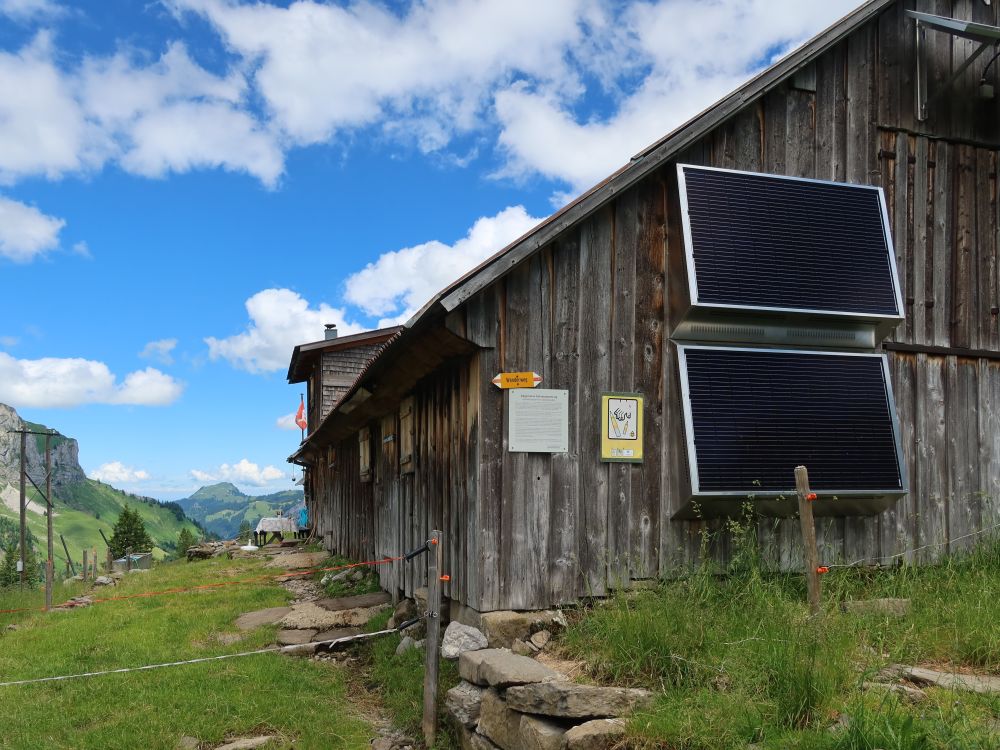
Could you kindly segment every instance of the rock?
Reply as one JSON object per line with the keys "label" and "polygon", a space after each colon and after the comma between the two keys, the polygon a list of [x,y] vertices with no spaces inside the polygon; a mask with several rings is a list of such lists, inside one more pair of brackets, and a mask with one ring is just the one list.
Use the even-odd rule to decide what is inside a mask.
{"label": "rock", "polygon": [[353,582],[358,582],[365,578],[367,574],[366,570],[362,568],[356,568],[350,571],[347,579]]}
{"label": "rock", "polygon": [[391,596],[386,592],[379,592],[360,595],[331,598],[323,598],[316,601],[315,604],[320,607],[329,611],[338,611],[357,608],[378,607],[385,605],[391,602]]}
{"label": "rock", "polygon": [[319,649],[318,644],[310,642],[306,643],[294,644],[282,647],[282,653],[293,656],[306,657],[315,655]]}
{"label": "rock", "polygon": [[490,647],[495,648],[501,647],[510,648],[515,639],[528,639],[533,633],[543,630],[558,632],[565,628],[566,622],[561,612],[549,610],[530,612],[499,611],[483,613],[480,617],[480,628],[486,636]]}
{"label": "rock", "polygon": [[490,740],[483,735],[462,726],[457,727],[458,733],[459,747],[463,750],[498,750],[497,746]]}
{"label": "rock", "polygon": [[566,732],[565,728],[551,721],[528,715],[522,714],[520,719],[519,730],[519,736],[520,742],[518,747],[524,750],[561,750],[564,736]]}
{"label": "rock", "polygon": [[319,606],[314,602],[304,602],[293,606],[290,612],[279,621],[282,626],[289,628],[323,630],[342,627],[361,627],[385,607],[364,607],[333,611],[329,611]]}
{"label": "rock", "polygon": [[395,628],[402,623],[417,617],[418,613],[416,604],[413,600],[407,599],[403,599],[397,605],[387,624],[387,628]]}
{"label": "rock", "polygon": [[971,675],[948,673],[916,667],[907,667],[902,676],[906,679],[917,684],[933,685],[955,690],[962,690],[985,694],[991,694],[1000,693],[1000,677],[984,675]]}
{"label": "rock", "polygon": [[335,583],[348,580],[347,578],[351,571],[349,570],[335,572],[331,572],[324,575],[321,580],[321,585],[326,586]]}
{"label": "rock", "polygon": [[492,741],[503,750],[520,750],[520,724],[521,714],[510,709],[495,689],[487,689],[483,695],[480,710],[480,717],[477,731]]}
{"label": "rock", "polygon": [[841,610],[846,613],[858,615],[878,615],[894,617],[904,617],[909,613],[910,599],[888,598],[867,600],[849,600],[841,602]]}
{"label": "rock", "polygon": [[276,623],[292,611],[291,607],[274,607],[243,614],[239,616],[235,622],[236,627],[242,630],[247,630]]}
{"label": "rock", "polygon": [[217,548],[210,544],[202,544],[189,547],[186,552],[187,560],[190,561],[204,559],[209,559],[215,556]]}
{"label": "rock", "polygon": [[283,646],[294,645],[299,645],[312,642],[313,637],[317,634],[317,630],[301,629],[283,629],[278,632],[277,637],[278,644]]}
{"label": "rock", "polygon": [[536,649],[529,643],[518,639],[514,641],[511,647],[512,652],[518,655],[530,657],[536,653]]}
{"label": "rock", "polygon": [[149,569],[138,568],[134,568],[126,572],[129,574],[142,574],[149,573]]}
{"label": "rock", "polygon": [[926,699],[928,695],[922,690],[908,685],[873,682],[863,682],[862,689],[866,691],[879,690],[883,690],[894,693],[912,703],[917,703]]}
{"label": "rock", "polygon": [[625,737],[626,731],[625,722],[619,719],[599,719],[586,722],[570,729],[565,733],[562,746],[563,750],[608,750]]}
{"label": "rock", "polygon": [[623,716],[650,702],[653,695],[647,690],[591,686],[562,681],[523,685],[507,689],[506,698],[510,708],[521,712],[566,718],[598,718]]}
{"label": "rock", "polygon": [[503,688],[515,685],[522,685],[560,679],[560,674],[530,658],[514,654],[506,649],[484,649],[475,651],[469,651],[462,653],[459,659],[459,673],[462,678],[475,684]]}
{"label": "rock", "polygon": [[115,585],[115,579],[109,576],[98,576],[94,581],[94,586],[102,586]]}
{"label": "rock", "polygon": [[463,680],[459,685],[452,688],[446,693],[445,705],[449,713],[457,723],[469,728],[474,728],[479,720],[481,703],[483,698],[484,689]]}
{"label": "rock", "polygon": [[9,624],[6,626],[6,630],[11,632],[16,631],[20,628],[17,624]]}
{"label": "rock", "polygon": [[120,581],[124,578],[124,574],[120,572],[116,571],[110,574],[110,577],[116,581]]}
{"label": "rock", "polygon": [[542,630],[533,634],[530,639],[530,643],[539,650],[543,649],[547,645],[551,638],[551,632],[547,630]]}
{"label": "rock", "polygon": [[218,747],[214,750],[252,750],[263,747],[272,741],[276,737],[272,736],[260,736],[252,738],[243,738],[232,741]]}
{"label": "rock", "polygon": [[197,750],[200,746],[200,742],[197,738],[189,736],[182,736],[178,741],[175,747],[178,750]]}
{"label": "rock", "polygon": [[414,648],[416,644],[415,640],[409,636],[404,636],[400,641],[395,651],[395,655],[399,656]]}
{"label": "rock", "polygon": [[473,651],[486,648],[487,642],[485,635],[476,628],[453,621],[447,627],[442,639],[441,654],[443,658],[451,660],[458,659],[461,653],[468,651]]}
{"label": "rock", "polygon": [[322,564],[330,556],[325,552],[295,552],[293,553],[280,553],[275,555],[266,563],[265,567],[272,568],[301,569],[313,568]]}
{"label": "rock", "polygon": [[52,608],[55,610],[63,610],[63,611],[76,608],[81,608],[89,606],[93,603],[92,598],[88,596],[81,596],[72,598],[61,604]]}

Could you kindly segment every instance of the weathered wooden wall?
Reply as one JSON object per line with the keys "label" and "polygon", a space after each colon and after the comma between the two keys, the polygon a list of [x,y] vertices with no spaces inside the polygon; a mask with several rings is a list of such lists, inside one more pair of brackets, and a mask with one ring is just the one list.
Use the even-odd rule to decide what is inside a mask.
{"label": "weathered wooden wall", "polygon": [[[335,549],[356,558],[395,553],[421,542],[431,525],[442,525],[449,538],[445,570],[453,575],[448,595],[479,610],[546,607],[628,583],[629,579],[671,574],[697,562],[704,530],[717,532],[710,553],[725,562],[731,546],[722,522],[677,522],[670,517],[685,501],[679,488],[685,460],[674,346],[670,342],[670,302],[685,278],[675,270],[683,259],[673,162],[583,220],[452,313],[449,327],[484,348],[477,355],[422,382],[417,397],[417,472],[403,478],[389,465],[377,468],[375,483],[354,482],[358,449],[348,441],[338,448],[338,474],[320,480],[324,524],[336,529]],[[912,492],[891,510],[872,518],[820,519],[818,537],[824,562],[883,560],[910,549],[936,544],[904,558],[923,562],[973,542],[972,532],[1000,522],[1000,332],[998,325],[1000,245],[997,192],[999,105],[971,98],[987,54],[922,124],[913,119],[913,21],[903,17],[902,7],[995,23],[997,10],[978,1],[899,3],[741,112],[676,159],[681,162],[880,185],[886,189],[908,318],[892,336],[890,359]],[[554,455],[507,452],[505,395],[489,383],[502,370],[535,370],[549,388],[566,388],[570,399],[570,451]],[[639,391],[646,395],[646,447],[642,465],[599,463],[598,395],[604,390]],[[757,529],[773,564],[788,567],[800,564],[799,533],[795,520],[764,520]],[[929,31],[932,83],[945,79],[967,52],[968,43]],[[381,454],[382,424],[372,424],[377,456]],[[958,357],[934,346],[971,350]],[[407,594],[421,581],[406,579]]]}

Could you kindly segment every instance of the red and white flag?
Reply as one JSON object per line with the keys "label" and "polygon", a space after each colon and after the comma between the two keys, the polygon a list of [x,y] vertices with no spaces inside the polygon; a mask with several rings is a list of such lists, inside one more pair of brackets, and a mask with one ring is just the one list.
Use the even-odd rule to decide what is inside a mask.
{"label": "red and white flag", "polygon": [[304,398],[300,395],[300,404],[295,416],[295,424],[300,427],[301,430],[306,430],[308,423],[304,415],[305,408],[304,405]]}

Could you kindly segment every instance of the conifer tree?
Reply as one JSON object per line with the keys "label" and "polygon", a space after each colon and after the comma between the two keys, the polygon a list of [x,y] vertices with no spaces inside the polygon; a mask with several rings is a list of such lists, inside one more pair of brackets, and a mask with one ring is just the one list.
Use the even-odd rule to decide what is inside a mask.
{"label": "conifer tree", "polygon": [[249,521],[244,518],[244,519],[241,523],[237,537],[240,541],[246,541],[250,537],[251,531],[251,527]]}
{"label": "conifer tree", "polygon": [[129,547],[134,552],[147,552],[152,550],[153,543],[146,530],[141,517],[137,511],[131,509],[126,503],[113,527],[113,532],[109,542],[112,553],[115,558],[123,557]]}
{"label": "conifer tree", "polygon": [[194,546],[197,542],[196,538],[186,526],[179,532],[176,544],[176,557],[179,559],[185,558],[188,547]]}
{"label": "conifer tree", "polygon": [[[12,545],[7,547],[0,569],[0,587],[9,587],[19,585],[20,581],[20,575],[17,570],[17,563],[20,559],[20,553],[19,546]],[[27,586],[34,588],[39,581],[41,573],[33,546],[29,544],[26,546],[25,565],[26,574],[25,579]]]}

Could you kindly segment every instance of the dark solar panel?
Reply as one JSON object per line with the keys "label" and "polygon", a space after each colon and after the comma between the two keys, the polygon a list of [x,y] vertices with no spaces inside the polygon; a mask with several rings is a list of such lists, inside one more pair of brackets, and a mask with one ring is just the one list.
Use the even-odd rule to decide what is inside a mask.
{"label": "dark solar panel", "polygon": [[812,488],[818,491],[902,491],[893,424],[882,356],[852,356],[840,354],[682,347],[682,358],[686,363],[695,456],[700,492],[782,492],[794,489],[794,466],[807,466]]}
{"label": "dark solar panel", "polygon": [[878,189],[872,188],[683,166],[687,205],[698,302],[712,304],[783,308],[889,316],[899,315],[890,256]]}

